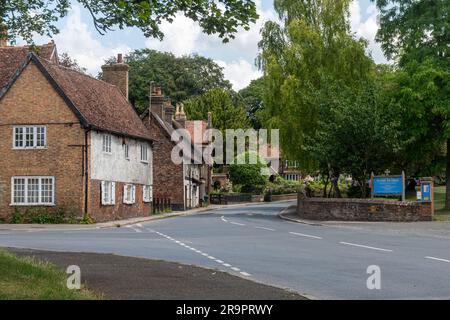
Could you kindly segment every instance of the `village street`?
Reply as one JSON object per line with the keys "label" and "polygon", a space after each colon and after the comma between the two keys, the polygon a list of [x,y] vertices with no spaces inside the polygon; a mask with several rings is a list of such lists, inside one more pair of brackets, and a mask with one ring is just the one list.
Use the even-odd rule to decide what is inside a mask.
{"label": "village street", "polygon": [[[279,219],[278,213],[294,203],[288,202],[258,204],[217,209],[199,214],[147,222],[119,228],[98,229],[94,227],[85,229],[72,228],[38,229],[9,230],[6,226],[0,229],[0,246],[28,248],[53,251],[111,253],[119,255],[171,261],[218,269],[251,280],[283,288],[288,288],[308,297],[320,299],[423,299],[450,299],[450,230],[447,223],[410,223],[406,224],[384,223],[328,223],[320,225],[300,224]],[[381,290],[368,290],[367,285],[367,268],[374,265],[379,266],[381,273]]]}

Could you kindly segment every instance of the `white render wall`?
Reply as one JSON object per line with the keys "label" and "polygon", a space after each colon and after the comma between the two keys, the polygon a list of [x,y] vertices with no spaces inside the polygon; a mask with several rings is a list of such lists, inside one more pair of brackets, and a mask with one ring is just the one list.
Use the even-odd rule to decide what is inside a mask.
{"label": "white render wall", "polygon": [[[150,143],[138,140],[111,135],[111,141],[112,153],[108,154],[102,151],[103,136],[104,132],[91,131],[91,151],[90,155],[91,159],[91,179],[97,180],[149,185],[153,185],[153,157]],[[141,144],[147,144],[148,150],[148,164],[140,162],[140,148]],[[125,159],[123,140],[129,145],[129,160]]]}

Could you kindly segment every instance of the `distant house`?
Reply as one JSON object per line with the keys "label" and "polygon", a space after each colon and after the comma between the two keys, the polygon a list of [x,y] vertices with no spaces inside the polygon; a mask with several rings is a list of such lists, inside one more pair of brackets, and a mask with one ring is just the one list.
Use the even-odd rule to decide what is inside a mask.
{"label": "distant house", "polygon": [[[175,108],[170,101],[164,99],[161,87],[153,87],[150,99],[150,107],[140,116],[143,122],[152,134],[152,138],[156,141],[154,151],[154,199],[158,202],[169,202],[172,210],[178,211],[192,208],[200,206],[203,200],[205,195],[210,193],[211,185],[211,167],[207,165],[203,162],[199,163],[191,163],[177,164],[172,161],[171,154],[177,142],[172,140],[172,135],[175,130],[180,129],[185,129],[186,133],[191,141],[189,148],[196,154],[201,156],[204,149],[211,143],[208,139],[204,139],[203,135],[207,129],[211,128],[211,115],[208,122],[204,121],[195,122],[186,120],[186,116],[181,105],[175,112]],[[196,132],[196,128],[201,129]]]}
{"label": "distant house", "polygon": [[32,47],[0,46],[0,133],[3,138],[0,142],[0,218],[7,218],[14,212],[23,212],[28,209],[37,207],[52,211],[60,208],[79,217],[89,213],[96,221],[102,221],[148,215],[151,211],[153,180],[152,157],[152,137],[128,101],[128,67],[119,55],[117,63],[103,68],[104,82],[59,65],[56,46],[51,43],[46,45]]}

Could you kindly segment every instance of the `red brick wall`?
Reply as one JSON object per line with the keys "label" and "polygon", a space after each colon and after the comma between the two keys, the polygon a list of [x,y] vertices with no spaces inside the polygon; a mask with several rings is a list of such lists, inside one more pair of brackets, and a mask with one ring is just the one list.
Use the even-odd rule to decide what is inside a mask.
{"label": "red brick wall", "polygon": [[[0,102],[0,150],[0,217],[6,218],[12,213],[14,208],[10,206],[11,196],[11,176],[55,176],[55,201],[56,207],[63,207],[79,216],[82,216],[84,199],[84,184],[82,168],[83,160],[84,131],[81,127],[76,117],[34,64],[30,64],[24,71]],[[40,150],[13,150],[13,125],[36,124],[47,126],[47,148]]]}
{"label": "red brick wall", "polygon": [[171,159],[171,153],[174,145],[167,135],[165,130],[158,125],[153,117],[149,119],[148,116],[143,119],[144,123],[151,133],[153,139],[157,141],[153,151],[153,170],[154,174],[153,179],[153,198],[170,198],[173,210],[181,210],[184,206],[183,166],[174,164]]}
{"label": "red brick wall", "polygon": [[89,207],[88,211],[92,218],[99,222],[118,220],[137,217],[147,216],[151,214],[151,203],[143,203],[143,185],[136,185],[135,204],[123,204],[123,195],[125,183],[116,182],[115,187],[115,205],[101,205],[101,181],[95,180],[90,180],[89,193]]}

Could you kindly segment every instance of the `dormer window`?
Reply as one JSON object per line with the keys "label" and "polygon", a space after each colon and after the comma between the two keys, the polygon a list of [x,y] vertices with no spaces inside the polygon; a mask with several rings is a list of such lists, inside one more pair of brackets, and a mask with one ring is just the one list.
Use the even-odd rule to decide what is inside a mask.
{"label": "dormer window", "polygon": [[46,147],[46,126],[15,126],[13,130],[13,149],[41,149]]}

